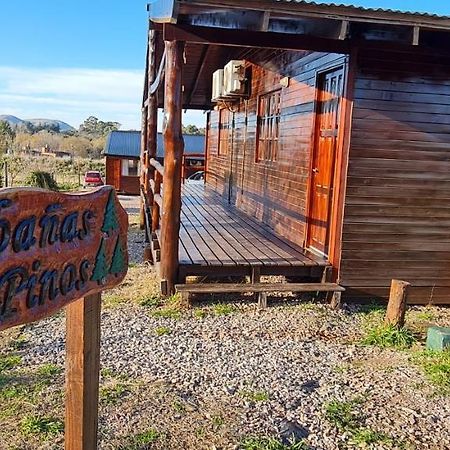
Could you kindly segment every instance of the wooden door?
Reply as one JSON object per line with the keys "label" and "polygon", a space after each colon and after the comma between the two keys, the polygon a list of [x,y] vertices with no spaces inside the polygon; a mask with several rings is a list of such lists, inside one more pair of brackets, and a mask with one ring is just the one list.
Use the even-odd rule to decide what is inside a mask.
{"label": "wooden door", "polygon": [[335,161],[340,119],[340,109],[344,80],[344,71],[342,67],[320,75],[318,82],[318,101],[316,111],[316,124],[314,144],[312,159],[312,166],[308,223],[307,246],[311,249],[328,256],[331,210],[333,194]]}

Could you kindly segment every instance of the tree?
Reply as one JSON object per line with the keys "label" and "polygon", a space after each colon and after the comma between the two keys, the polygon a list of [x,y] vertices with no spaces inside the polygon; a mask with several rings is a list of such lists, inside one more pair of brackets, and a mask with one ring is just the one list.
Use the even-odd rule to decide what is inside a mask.
{"label": "tree", "polygon": [[24,160],[20,156],[14,155],[5,155],[2,162],[7,164],[7,170],[9,178],[10,184],[12,187],[18,175],[24,172],[25,168],[25,164]]}
{"label": "tree", "polygon": [[106,136],[109,132],[117,130],[120,128],[121,124],[117,122],[105,122],[100,120],[94,116],[90,116],[81,124],[79,129],[80,133],[87,135],[91,137],[95,137]]}
{"label": "tree", "polygon": [[107,265],[105,249],[105,242],[103,236],[96,256],[95,264],[91,278],[92,281],[97,281],[98,285],[104,284],[108,273],[108,269]]}
{"label": "tree", "polygon": [[199,128],[195,125],[189,124],[187,125],[182,127],[182,130],[183,134],[192,135],[205,135],[205,129],[203,128]]}
{"label": "tree", "polygon": [[115,202],[115,198],[113,190],[111,190],[109,196],[105,210],[105,214],[103,223],[101,231],[107,233],[110,235],[112,231],[116,230],[119,226],[116,209]]}
{"label": "tree", "polygon": [[126,268],[125,265],[125,261],[120,235],[118,235],[109,271],[110,275],[111,274],[117,275],[124,272]]}
{"label": "tree", "polygon": [[4,121],[0,121],[0,152],[4,153],[8,151],[10,148],[15,137],[15,133],[14,131],[8,122]]}

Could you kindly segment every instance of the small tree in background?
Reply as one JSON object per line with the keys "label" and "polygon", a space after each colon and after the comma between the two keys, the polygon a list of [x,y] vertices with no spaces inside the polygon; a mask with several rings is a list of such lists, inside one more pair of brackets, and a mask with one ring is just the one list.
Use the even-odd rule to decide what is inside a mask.
{"label": "small tree in background", "polygon": [[15,138],[15,133],[14,131],[8,122],[4,121],[0,121],[0,153],[5,153],[10,149]]}

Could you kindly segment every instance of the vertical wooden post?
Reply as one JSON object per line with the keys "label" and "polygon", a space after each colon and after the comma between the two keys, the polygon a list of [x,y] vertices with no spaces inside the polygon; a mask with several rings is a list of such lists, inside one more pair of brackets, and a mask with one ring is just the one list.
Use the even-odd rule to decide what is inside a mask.
{"label": "vertical wooden post", "polygon": [[407,303],[407,298],[408,290],[410,283],[404,281],[393,279],[391,285],[390,296],[385,318],[385,323],[391,325],[399,327],[403,326],[405,322],[405,315]]}
{"label": "vertical wooden post", "polygon": [[181,201],[181,181],[182,159],[184,151],[184,145],[182,133],[182,112],[183,102],[182,77],[184,42],[176,41],[165,41],[166,61],[165,79],[164,128],[164,146],[165,150],[163,190],[163,209],[161,219],[161,285],[165,287],[163,294],[168,295],[175,293],[175,285],[177,278],[179,261],[178,256]]}
{"label": "vertical wooden post", "polygon": [[[140,186],[145,194],[145,189],[148,169],[147,166],[148,155],[147,150],[147,108],[145,105],[142,109],[141,136],[141,148],[140,161],[141,165],[140,178]],[[142,191],[141,194],[140,225],[141,230],[145,230],[145,204]],[[149,237],[146,232],[146,243],[150,237]]]}
{"label": "vertical wooden post", "polygon": [[[147,61],[147,84],[145,87],[146,97],[144,101],[145,107],[143,110],[142,131],[142,152],[141,183],[150,207],[153,209],[155,205],[153,197],[153,193],[150,187],[150,180],[155,178],[155,170],[150,164],[150,159],[155,158],[157,151],[157,126],[158,106],[156,93],[150,92],[150,88],[156,77],[156,57],[157,31],[150,28],[148,38]],[[143,256],[146,261],[151,260],[151,252],[146,251]],[[141,227],[142,225],[143,215],[150,213],[141,208]],[[146,236],[147,242],[151,242],[152,236]],[[155,228],[152,223],[152,232]]]}
{"label": "vertical wooden post", "polygon": [[65,442],[65,450],[97,450],[98,406],[98,399],[100,344],[100,327],[101,293],[91,295],[76,301],[67,306],[66,313],[66,405]]}

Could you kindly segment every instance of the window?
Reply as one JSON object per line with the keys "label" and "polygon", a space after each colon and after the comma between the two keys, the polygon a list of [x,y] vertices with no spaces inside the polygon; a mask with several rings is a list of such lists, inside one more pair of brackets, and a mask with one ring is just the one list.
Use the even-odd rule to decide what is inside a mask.
{"label": "window", "polygon": [[138,176],[139,174],[139,160],[130,160],[122,159],[122,164],[121,162],[122,168],[122,176]]}
{"label": "window", "polygon": [[219,114],[219,139],[218,154],[226,157],[229,153],[229,148],[230,142],[229,138],[230,132],[230,111],[225,108],[224,109],[220,109]]}
{"label": "window", "polygon": [[279,142],[279,134],[281,111],[281,89],[259,97],[258,112],[257,150],[256,155],[257,161],[276,161],[278,152]]}

